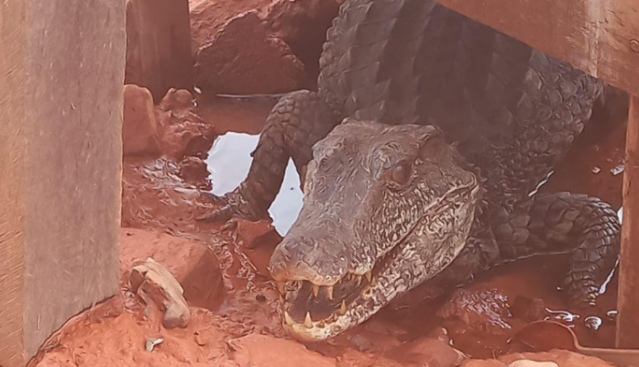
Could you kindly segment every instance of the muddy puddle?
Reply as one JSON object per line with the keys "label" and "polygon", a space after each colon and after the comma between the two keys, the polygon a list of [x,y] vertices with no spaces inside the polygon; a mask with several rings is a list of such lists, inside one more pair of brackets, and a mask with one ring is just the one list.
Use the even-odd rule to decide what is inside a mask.
{"label": "muddy puddle", "polygon": [[[252,160],[250,155],[257,145],[260,135],[234,132],[229,131],[217,138],[205,161],[211,175],[212,193],[217,196],[221,196],[235,189],[247,176]],[[273,219],[273,225],[280,235],[284,236],[296,219],[302,206],[302,193],[300,189],[300,180],[296,169],[292,160],[289,160],[281,189],[269,210],[269,213]]]}

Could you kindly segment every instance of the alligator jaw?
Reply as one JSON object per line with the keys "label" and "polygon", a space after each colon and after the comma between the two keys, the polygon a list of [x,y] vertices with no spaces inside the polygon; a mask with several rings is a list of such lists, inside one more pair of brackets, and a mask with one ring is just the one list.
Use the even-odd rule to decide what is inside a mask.
{"label": "alligator jaw", "polygon": [[[460,240],[455,241],[453,246],[443,246],[427,261],[421,261],[420,255],[424,242],[410,241],[415,231],[421,231],[423,225],[428,222],[428,218],[422,218],[413,228],[408,235],[403,238],[382,258],[377,261],[372,271],[362,275],[349,273],[337,283],[331,286],[319,286],[307,281],[278,282],[278,288],[282,294],[282,303],[279,310],[283,326],[290,335],[302,341],[308,342],[325,340],[335,336],[367,320],[395,298],[436,275],[448,266],[463,248],[474,216],[470,214],[466,219],[467,229]],[[461,197],[477,197],[480,188],[475,180],[471,186],[449,192],[441,206],[437,205],[432,214],[436,215],[452,208]],[[317,300],[332,304],[332,309],[329,315],[319,316],[300,304],[301,300],[307,302]],[[349,294],[339,293],[340,288],[352,290]],[[295,304],[297,309],[294,315],[289,313]],[[406,279],[407,269],[410,269],[410,280]]]}

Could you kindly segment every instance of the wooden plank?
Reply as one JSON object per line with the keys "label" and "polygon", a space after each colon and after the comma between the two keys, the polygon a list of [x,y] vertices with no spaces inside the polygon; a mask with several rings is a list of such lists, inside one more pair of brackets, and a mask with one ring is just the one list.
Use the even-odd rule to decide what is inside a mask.
{"label": "wooden plank", "polygon": [[0,365],[7,367],[23,366],[28,359],[35,354],[41,343],[72,316],[95,303],[115,294],[118,290],[118,252],[121,186],[121,134],[125,49],[126,45],[124,1],[94,0],[13,0],[0,2],[0,212]]}
{"label": "wooden plank", "polygon": [[195,74],[191,48],[191,30],[188,0],[127,0],[127,54],[125,84],[134,84],[145,87],[150,90],[156,103],[162,99],[170,88],[193,90]]}
{"label": "wooden plank", "polygon": [[456,11],[517,39],[549,55],[568,62],[616,87],[639,96],[639,1],[635,0],[448,0],[434,0]]}
{"label": "wooden plank", "polygon": [[639,95],[631,96],[629,117],[627,130],[623,195],[623,219],[621,241],[621,259],[619,271],[617,327],[616,334],[616,343],[618,348],[639,348]]}

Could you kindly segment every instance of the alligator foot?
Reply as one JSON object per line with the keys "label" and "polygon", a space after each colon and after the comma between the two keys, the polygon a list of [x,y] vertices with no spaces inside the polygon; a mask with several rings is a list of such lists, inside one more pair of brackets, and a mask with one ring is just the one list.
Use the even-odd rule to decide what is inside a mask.
{"label": "alligator foot", "polygon": [[200,221],[217,222],[223,222],[235,217],[241,217],[250,220],[256,220],[268,217],[268,209],[277,196],[282,184],[286,167],[290,158],[292,158],[300,174],[312,156],[312,146],[326,135],[335,126],[337,121],[316,93],[308,91],[296,91],[285,96],[274,106],[269,115],[255,151],[251,154],[253,159],[247,178],[233,191],[220,198],[213,196],[210,201],[221,203],[221,207],[199,218]]}
{"label": "alligator foot", "polygon": [[240,217],[248,220],[255,221],[265,218],[268,214],[267,211],[260,211],[260,207],[259,202],[252,203],[244,197],[251,197],[242,193],[244,189],[242,185],[233,191],[228,193],[221,197],[208,193],[204,194],[212,203],[221,205],[211,212],[197,218],[196,221],[209,222],[226,222],[236,217]]}
{"label": "alligator foot", "polygon": [[584,195],[563,192],[550,194],[538,194],[532,199],[518,204],[510,215],[509,221],[493,228],[500,247],[500,251],[504,257],[514,259],[536,254],[564,252],[571,252],[571,257],[568,272],[563,284],[563,289],[567,292],[570,307],[581,311],[595,305],[601,287],[608,278],[616,266],[620,250],[620,224],[616,213],[610,205],[598,199]]}

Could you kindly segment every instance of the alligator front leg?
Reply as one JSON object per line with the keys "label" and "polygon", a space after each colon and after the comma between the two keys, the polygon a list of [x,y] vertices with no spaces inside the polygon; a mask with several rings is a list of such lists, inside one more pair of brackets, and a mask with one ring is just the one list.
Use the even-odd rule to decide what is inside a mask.
{"label": "alligator front leg", "polygon": [[510,214],[505,211],[494,213],[492,226],[502,260],[512,260],[538,254],[564,252],[571,252],[569,269],[563,285],[568,294],[570,306],[579,309],[595,305],[601,287],[616,266],[620,250],[620,224],[616,213],[610,205],[598,199],[584,195],[562,192],[549,194],[538,194],[531,199],[518,203]]}
{"label": "alligator front leg", "polygon": [[308,91],[297,91],[284,96],[272,109],[267,119],[266,124],[255,150],[252,154],[253,160],[247,178],[233,191],[224,196],[225,204],[220,208],[198,219],[204,221],[225,221],[234,216],[239,216],[253,221],[268,216],[267,210],[275,199],[281,187],[286,167],[290,157],[295,162],[298,172],[310,161],[312,146],[327,135],[337,122],[335,118],[316,93]]}

